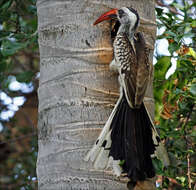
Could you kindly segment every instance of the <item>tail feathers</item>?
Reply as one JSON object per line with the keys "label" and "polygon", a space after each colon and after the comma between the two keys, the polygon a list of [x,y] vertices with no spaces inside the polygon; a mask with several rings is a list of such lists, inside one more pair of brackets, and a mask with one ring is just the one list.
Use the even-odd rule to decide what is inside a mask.
{"label": "tail feathers", "polygon": [[109,159],[109,153],[111,145],[111,129],[106,136],[105,140],[103,141],[101,149],[94,162],[94,168],[97,169],[103,169],[107,167]]}
{"label": "tail feathers", "polygon": [[[105,143],[104,141],[106,140],[107,143],[106,137],[107,138],[108,133],[110,133],[110,127],[113,119],[116,113],[117,108],[121,100],[121,96],[120,96],[116,104],[115,105],[115,106],[106,123],[99,136],[92,148],[87,154],[85,158],[83,159],[86,161],[92,160],[90,161],[94,162],[96,160],[99,155],[99,154],[102,149],[102,153],[103,151],[103,146],[102,148],[103,143]],[[95,164],[98,165],[98,164],[99,163]],[[108,152],[107,150],[106,152]]]}
{"label": "tail feathers", "polygon": [[89,161],[90,160],[91,162],[95,162],[94,161],[99,153],[100,151],[100,147],[95,145],[92,147],[92,148],[87,154],[84,159],[84,161]]}
{"label": "tail feathers", "polygon": [[155,155],[158,159],[162,161],[163,165],[167,167],[168,166],[170,165],[170,161],[168,155],[168,154],[163,144],[160,140],[159,134],[158,133],[155,127],[152,119],[150,113],[149,113],[147,108],[145,104],[144,104],[146,111],[151,122],[152,130],[152,136],[154,143],[156,146]]}
{"label": "tail feathers", "polygon": [[[120,176],[122,172],[127,174],[132,181],[145,180],[145,178],[151,178],[155,176],[155,173],[152,162],[151,157],[154,153],[158,155],[158,158],[162,160],[167,166],[169,162],[167,153],[160,141],[160,139],[146,106],[143,103],[140,109],[132,109],[128,104],[125,96],[121,96],[117,102],[110,116],[92,149],[90,150],[85,158],[85,162],[91,160],[95,169],[103,169],[112,167],[114,172],[118,176]],[[120,161],[124,161],[120,164]],[[162,153],[162,157],[160,153]]]}
{"label": "tail feathers", "polygon": [[152,135],[153,141],[156,147],[157,145],[158,147],[160,140],[160,138],[158,133],[154,125],[154,123],[148,110],[144,102],[144,106],[149,119],[151,124],[152,131]]}
{"label": "tail feathers", "polygon": [[104,142],[106,139],[108,133],[109,133],[111,121],[109,121],[113,119],[111,118],[109,118],[104,127],[102,130],[102,131],[98,138],[93,146],[93,147],[88,153],[84,160],[87,161],[91,160],[93,162],[95,161],[101,150],[102,148],[103,150],[103,146],[102,146]]}
{"label": "tail feathers", "polygon": [[113,158],[110,156],[108,161],[106,169],[108,169],[113,167]]}
{"label": "tail feathers", "polygon": [[109,156],[110,155],[115,160],[124,160],[124,164],[122,165],[123,171],[127,174],[130,179],[134,181],[143,180],[147,177],[154,177],[155,173],[152,163],[151,156],[155,150],[155,145],[153,141],[152,136],[151,122],[146,112],[146,110],[143,104],[139,109],[131,109],[124,95],[122,100],[117,109],[116,114],[112,122],[111,127],[112,130],[111,137],[112,142]]}
{"label": "tail feathers", "polygon": [[168,154],[162,142],[160,142],[158,147],[156,147],[155,155],[158,159],[162,161],[163,165],[166,167],[170,165],[170,162]]}
{"label": "tail feathers", "polygon": [[123,171],[122,167],[120,165],[120,160],[113,160],[113,166],[112,164],[113,170],[115,175],[119,177]]}

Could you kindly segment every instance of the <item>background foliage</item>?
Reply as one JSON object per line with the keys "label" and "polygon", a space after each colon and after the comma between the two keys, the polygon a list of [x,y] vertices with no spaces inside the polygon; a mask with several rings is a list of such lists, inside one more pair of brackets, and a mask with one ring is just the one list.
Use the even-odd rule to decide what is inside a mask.
{"label": "background foliage", "polygon": [[[37,182],[35,169],[37,153],[36,125],[37,121],[37,98],[36,94],[39,72],[39,59],[37,39],[37,24],[35,0],[1,0],[0,3],[0,189],[21,189],[37,189]],[[195,70],[196,62],[196,55],[195,51],[196,47],[196,23],[194,15],[196,5],[189,1],[172,1],[157,1],[157,6],[156,10],[158,27],[163,32],[157,38],[157,43],[168,42],[167,53],[160,51],[158,45],[155,54],[154,92],[156,108],[156,124],[160,131],[160,135],[166,146],[171,160],[171,165],[166,170],[159,161],[154,161],[158,175],[157,185],[162,189],[193,189],[196,178],[196,156],[195,152],[196,148],[196,114],[195,110],[196,94],[196,74]],[[167,78],[168,72],[176,63],[176,69],[174,73]],[[18,98],[23,102],[17,103]],[[188,38],[190,43],[186,43]]]}
{"label": "background foliage", "polygon": [[[176,186],[176,189],[192,189],[196,180],[196,143],[196,82],[196,54],[194,50],[196,49],[196,18],[195,12],[196,4],[189,1],[183,1],[179,4],[177,0],[166,6],[168,11],[164,11],[162,6],[156,8],[158,28],[162,28],[163,32],[156,39],[166,39],[168,43],[168,55],[164,56],[164,52],[155,53],[157,61],[155,65],[154,82],[154,92],[156,108],[156,121],[157,126],[160,130],[161,137],[165,143],[168,151],[171,162],[171,164],[168,169],[164,169],[161,163],[157,163],[157,173],[162,176],[163,183],[161,188],[168,188],[168,186]],[[176,64],[175,72],[166,79],[166,75],[172,64]],[[162,2],[158,2],[160,6]]]}
{"label": "background foliage", "polygon": [[35,0],[1,0],[0,3],[0,189],[4,190],[11,189],[17,190],[18,189],[37,189],[35,168],[37,153],[36,122],[37,118],[37,101],[36,92],[37,84],[36,75],[39,69],[38,67],[39,61],[37,38],[37,24]]}

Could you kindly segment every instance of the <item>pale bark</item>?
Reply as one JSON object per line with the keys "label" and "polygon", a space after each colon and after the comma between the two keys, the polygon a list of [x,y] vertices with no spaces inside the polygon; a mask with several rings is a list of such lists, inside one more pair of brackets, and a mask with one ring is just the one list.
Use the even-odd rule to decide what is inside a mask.
{"label": "pale bark", "polygon": [[[148,43],[153,47],[156,31],[154,9],[154,0],[48,0],[37,0],[39,42],[40,50],[40,80],[38,93],[39,97],[39,120],[38,124],[39,134],[39,150],[37,164],[37,171],[39,190],[105,190],[122,190],[126,189],[126,184],[121,179],[117,179],[111,172],[101,171],[96,171],[92,168],[92,164],[83,161],[84,156],[91,147],[100,132],[110,113],[118,97],[118,85],[117,76],[109,70],[109,63],[112,59],[113,53],[110,37],[110,26],[109,22],[105,22],[95,27],[92,24],[103,12],[115,7],[119,8],[123,6],[131,6],[137,9],[141,17],[146,19],[141,22],[140,30],[144,32]],[[146,98],[146,102],[153,116],[152,82],[147,91]]]}

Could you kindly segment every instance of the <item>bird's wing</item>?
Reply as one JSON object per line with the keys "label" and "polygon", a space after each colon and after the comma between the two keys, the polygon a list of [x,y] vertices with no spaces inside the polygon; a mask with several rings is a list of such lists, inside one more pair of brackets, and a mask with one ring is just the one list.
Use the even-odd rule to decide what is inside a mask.
{"label": "bird's wing", "polygon": [[124,35],[118,36],[114,45],[115,49],[115,57],[120,65],[119,70],[119,79],[125,93],[126,98],[129,104],[132,108],[140,107],[143,101],[146,90],[148,85],[150,74],[150,69],[149,62],[148,58],[149,54],[147,50],[144,38],[142,34],[143,33],[138,32],[135,37],[133,42],[132,44],[126,35]]}
{"label": "bird's wing", "polygon": [[137,59],[137,70],[136,83],[135,102],[135,106],[137,107],[141,105],[143,101],[148,84],[150,77],[150,70],[149,55],[149,51],[146,46],[145,40],[141,32],[138,32],[136,35],[136,39],[134,42],[136,51]]}

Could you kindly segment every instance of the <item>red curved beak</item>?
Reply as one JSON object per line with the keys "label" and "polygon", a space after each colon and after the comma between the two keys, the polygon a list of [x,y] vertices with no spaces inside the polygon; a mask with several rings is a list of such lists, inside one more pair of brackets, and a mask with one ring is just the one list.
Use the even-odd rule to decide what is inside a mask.
{"label": "red curved beak", "polygon": [[117,10],[119,9],[113,9],[101,15],[94,23],[94,25],[95,25],[103,21],[112,19],[116,19],[117,17]]}

